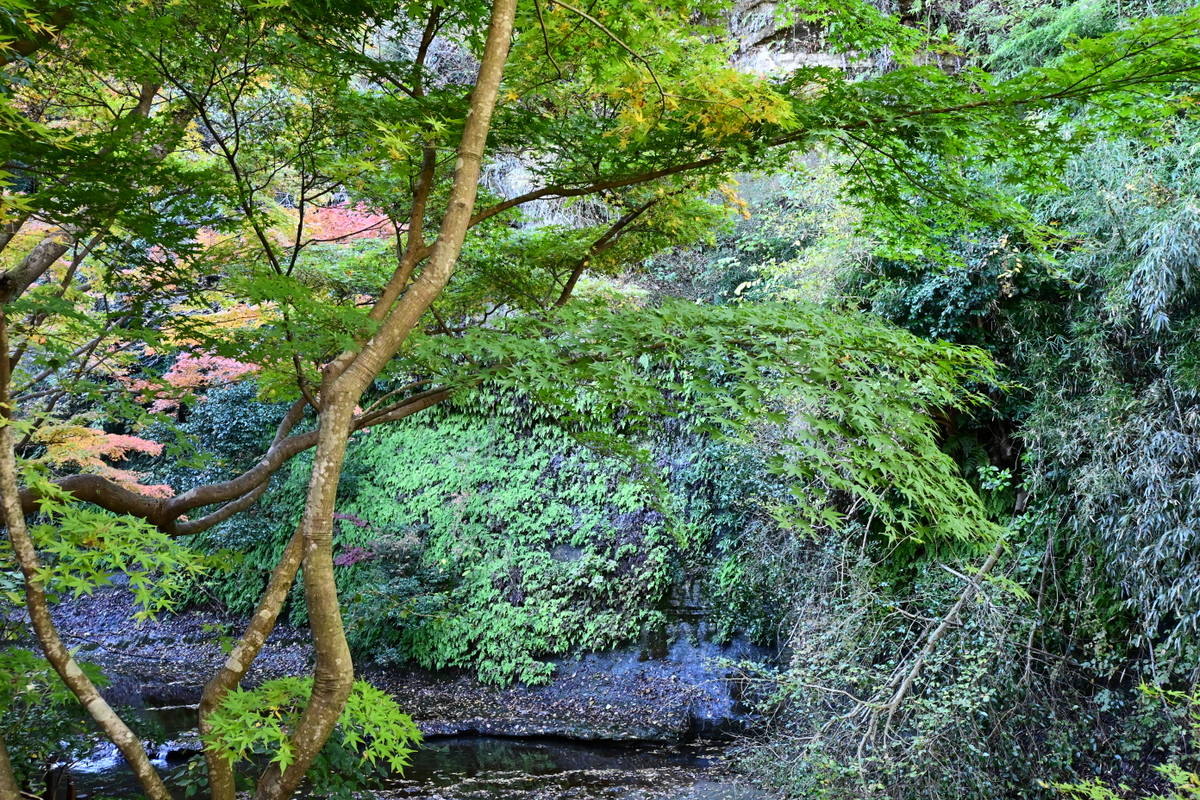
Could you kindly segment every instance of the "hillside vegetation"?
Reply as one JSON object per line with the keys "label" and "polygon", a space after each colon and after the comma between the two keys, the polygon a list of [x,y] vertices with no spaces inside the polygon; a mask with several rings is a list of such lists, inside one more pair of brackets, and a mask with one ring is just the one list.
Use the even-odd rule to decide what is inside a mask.
{"label": "hillside vegetation", "polygon": [[[558,659],[683,635],[673,615],[684,592],[703,598],[707,636],[765,646],[775,658],[726,665],[756,722],[736,746],[735,767],[772,795],[803,798],[1196,798],[1200,693],[1200,9],[1185,3],[902,2],[894,9],[856,0],[782,2],[766,45],[797,57],[794,70],[765,76],[733,68],[740,8],[716,3],[413,2],[97,3],[59,9],[17,0],[1,12],[0,205],[0,486],[8,535],[0,551],[0,800],[20,798],[52,763],[83,751],[91,724],[118,746],[149,798],[166,800],[173,789],[102,694],[103,678],[64,647],[49,609],[124,576],[147,618],[197,604],[249,619],[199,703],[206,777],[191,787],[230,800],[251,770],[257,799],[289,798],[304,781],[333,796],[384,769],[401,769],[420,736],[396,699],[365,682],[354,665],[466,671],[488,685],[552,683]],[[239,686],[278,620],[312,630],[314,676]]]}

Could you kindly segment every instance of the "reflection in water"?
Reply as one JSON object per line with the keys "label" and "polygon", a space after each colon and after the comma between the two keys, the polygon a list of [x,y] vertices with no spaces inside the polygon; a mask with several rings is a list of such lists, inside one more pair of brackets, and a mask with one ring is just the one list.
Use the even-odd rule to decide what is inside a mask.
{"label": "reflection in water", "polygon": [[403,777],[391,780],[387,789],[373,794],[381,798],[453,798],[457,800],[526,800],[558,798],[627,798],[663,800],[670,798],[695,798],[699,800],[751,800],[759,795],[717,778],[709,760],[696,753],[665,749],[634,749],[551,741],[462,738],[429,742],[415,757]]}
{"label": "reflection in water", "polygon": [[[545,740],[526,740],[477,737],[430,739],[415,755],[402,776],[389,779],[385,787],[364,796],[383,800],[616,800],[766,800],[766,795],[737,784],[717,771],[711,749],[635,748]],[[80,797],[137,797],[140,793],[115,749],[100,747],[89,760],[73,768]],[[195,754],[194,709],[168,709],[145,714],[146,721],[164,744],[154,749],[159,767],[177,767],[181,759]]]}

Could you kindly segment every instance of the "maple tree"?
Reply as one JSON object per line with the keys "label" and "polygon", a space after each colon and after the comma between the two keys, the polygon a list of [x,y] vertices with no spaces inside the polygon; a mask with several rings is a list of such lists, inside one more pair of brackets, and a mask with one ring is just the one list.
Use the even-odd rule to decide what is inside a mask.
{"label": "maple tree", "polygon": [[[333,578],[333,505],[347,440],[357,430],[405,418],[484,381],[505,382],[550,399],[566,373],[629,406],[660,410],[664,386],[640,380],[631,364],[686,342],[740,368],[736,392],[713,385],[714,409],[772,411],[757,387],[785,373],[793,391],[820,386],[813,409],[865,390],[868,375],[891,374],[892,440],[859,394],[844,413],[814,414],[813,432],[870,444],[811,461],[832,483],[884,510],[886,487],[898,484],[907,498],[891,516],[896,526],[957,538],[988,535],[977,501],[936,449],[924,406],[970,402],[960,383],[987,370],[968,353],[919,349],[873,330],[793,324],[770,308],[719,314],[674,309],[673,318],[614,315],[628,303],[585,281],[617,274],[655,251],[705,236],[730,210],[710,200],[738,169],[783,169],[794,155],[820,142],[849,153],[847,188],[866,208],[897,215],[895,248],[915,247],[937,216],[906,201],[915,190],[942,213],[981,220],[1016,219],[1033,244],[1052,234],[1024,220],[1011,197],[981,194],[970,178],[970,163],[1006,164],[1012,185],[1035,184],[1087,139],[1083,131],[1068,136],[1056,109],[1103,93],[1118,117],[1126,93],[1176,103],[1176,82],[1200,70],[1197,12],[1157,19],[1077,48],[1057,65],[1005,81],[975,70],[951,75],[916,58],[933,40],[856,0],[796,4],[794,11],[816,21],[848,19],[830,45],[851,52],[890,47],[896,69],[861,81],[835,68],[807,67],[775,80],[730,69],[728,37],[719,26],[723,3],[596,2],[584,9],[558,0],[323,4],[298,0],[241,7],[192,0],[167,5],[99,3],[65,17],[30,7],[10,36],[1,111],[22,128],[4,136],[6,182],[0,232],[1,382],[9,423],[0,430],[0,483],[13,557],[24,575],[27,607],[46,657],[129,761],[149,798],[170,796],[139,741],[74,662],[53,627],[36,544],[24,519],[59,492],[176,537],[208,529],[258,502],[274,472],[298,453],[315,448],[305,510],[250,623],[205,691],[200,710],[212,797],[233,798],[232,744],[212,728],[273,626],[300,567],[317,659],[311,689],[255,790],[265,800],[291,796],[341,718],[355,681]],[[220,482],[189,487],[146,486],[114,463],[129,454],[158,455],[160,445],[137,435],[199,389],[251,376],[265,398],[291,402],[271,445],[250,470]],[[512,153],[531,165],[537,188],[505,198],[480,187],[483,166],[490,152]],[[594,219],[574,226],[519,224],[522,206],[574,198],[595,203]],[[439,47],[465,61],[464,76],[436,73],[429,56]],[[790,372],[769,360],[781,351],[811,358]],[[19,472],[17,457],[53,468],[50,476]],[[831,523],[829,509],[801,507]],[[824,358],[839,347],[861,355]]]}

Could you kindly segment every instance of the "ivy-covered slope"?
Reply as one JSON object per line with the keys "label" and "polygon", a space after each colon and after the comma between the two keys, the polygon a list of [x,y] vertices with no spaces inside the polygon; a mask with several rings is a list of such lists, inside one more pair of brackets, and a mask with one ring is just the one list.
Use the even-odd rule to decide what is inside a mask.
{"label": "ivy-covered slope", "polygon": [[[354,438],[338,501],[335,564],[351,643],[362,656],[382,663],[412,663],[429,668],[468,667],[488,682],[545,682],[552,672],[546,657],[580,649],[603,650],[635,639],[645,627],[661,626],[661,609],[677,567],[677,548],[653,488],[630,461],[585,446],[533,405],[511,397],[492,397],[486,416],[479,407],[436,412],[431,418],[371,431]],[[251,607],[266,579],[264,555],[281,548],[299,511],[307,465],[302,458],[279,484],[268,507],[208,537],[208,547],[250,546],[252,552],[238,559],[235,569],[202,588],[240,611]],[[224,399],[218,394],[199,407],[192,425],[201,429],[203,417],[219,413]]]}

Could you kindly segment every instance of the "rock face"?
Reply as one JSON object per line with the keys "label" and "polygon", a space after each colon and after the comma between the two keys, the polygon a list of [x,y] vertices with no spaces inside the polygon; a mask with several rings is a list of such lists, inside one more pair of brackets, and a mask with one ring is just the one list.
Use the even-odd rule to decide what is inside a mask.
{"label": "rock face", "polygon": [[[558,660],[550,685],[499,687],[483,685],[466,671],[431,672],[407,667],[364,666],[362,676],[391,693],[427,736],[480,735],[515,737],[542,736],[588,741],[680,742],[699,737],[715,737],[744,728],[749,721],[720,660],[765,659],[771,654],[741,641],[723,647],[711,641],[694,592],[681,592],[675,603],[672,626],[636,647]],[[238,632],[240,625],[213,612],[195,609],[138,627],[130,622],[134,604],[128,592],[114,587],[61,606],[55,614],[65,640],[79,651],[79,657],[100,664],[113,681],[106,693],[113,702],[138,706],[157,706],[196,703],[205,682],[224,659],[226,636]],[[304,633],[281,625],[272,635],[246,681],[249,686],[279,676],[308,674],[311,652]]]}
{"label": "rock face", "polygon": [[738,38],[739,46],[734,56],[734,66],[743,71],[764,74],[786,73],[804,66],[824,66],[845,69],[850,68],[850,62],[846,55],[824,51],[822,38],[818,28],[801,23],[790,24],[780,18],[779,4],[773,0],[742,0],[735,7],[728,21],[729,30]]}

